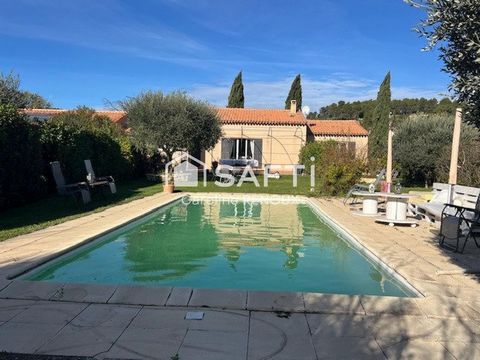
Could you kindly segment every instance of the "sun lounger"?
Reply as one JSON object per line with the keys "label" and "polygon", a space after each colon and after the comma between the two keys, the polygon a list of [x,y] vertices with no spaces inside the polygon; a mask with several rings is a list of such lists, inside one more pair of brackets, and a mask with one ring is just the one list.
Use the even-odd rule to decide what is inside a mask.
{"label": "sun lounger", "polygon": [[370,184],[357,184],[353,185],[347,193],[344,199],[344,203],[345,205],[350,198],[351,198],[353,202],[355,198],[356,197],[352,194],[359,191],[369,191],[372,186],[375,192],[375,190],[384,176],[386,171],[387,170],[383,169],[377,174],[375,181]]}
{"label": "sun lounger", "polygon": [[113,194],[116,193],[116,187],[114,179],[112,176],[100,177],[96,177],[93,167],[90,160],[84,160],[84,161],[87,173],[87,181],[89,186],[93,188],[98,187],[107,187],[111,190],[109,191]]}
{"label": "sun lounger", "polygon": [[82,204],[88,204],[91,200],[90,192],[87,183],[83,182],[68,184],[66,182],[62,172],[60,163],[58,161],[50,162],[51,169],[56,185],[59,195],[72,195],[77,201],[81,200]]}

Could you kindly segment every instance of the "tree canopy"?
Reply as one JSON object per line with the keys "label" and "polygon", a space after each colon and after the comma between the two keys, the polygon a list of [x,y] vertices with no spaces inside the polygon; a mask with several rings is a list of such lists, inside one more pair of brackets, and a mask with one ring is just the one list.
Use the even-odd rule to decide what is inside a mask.
{"label": "tree canopy", "polygon": [[6,75],[0,72],[0,104],[9,104],[17,108],[50,108],[53,106],[49,102],[39,95],[31,92],[20,90],[20,77],[12,72]]}
{"label": "tree canopy", "polygon": [[230,108],[244,108],[244,88],[242,80],[242,72],[240,71],[234,80],[234,81],[231,87],[230,93],[228,99],[228,103],[227,107]]}
{"label": "tree canopy", "polygon": [[135,146],[156,152],[160,148],[170,160],[175,151],[186,151],[195,152],[199,150],[209,150],[217,143],[221,135],[221,128],[217,113],[209,104],[196,100],[182,92],[174,92],[167,94],[160,92],[148,91],[119,103],[128,116],[128,124],[131,129],[131,133]]}
{"label": "tree canopy", "polygon": [[444,63],[443,70],[451,75],[452,79],[450,89],[454,91],[459,101],[465,107],[466,119],[480,128],[480,9],[478,0],[405,0],[408,4],[426,11],[427,16],[415,30],[427,39],[426,51],[438,47],[440,54],[440,58]]}
{"label": "tree canopy", "polygon": [[[406,98],[402,99],[393,99],[391,102],[391,111],[397,116],[401,116],[406,117],[413,114],[454,114],[458,104],[448,98],[444,98],[439,101],[435,98],[428,99],[424,98]],[[350,102],[340,101],[320,108],[318,112],[311,112],[308,117],[311,119],[351,119],[364,120],[368,123],[368,119],[372,117],[376,104],[376,100],[367,100],[363,101],[356,101]]]}
{"label": "tree canopy", "polygon": [[301,76],[302,75],[298,74],[293,81],[289,92],[285,102],[285,109],[290,109],[291,104],[291,100],[296,100],[297,110],[301,110],[302,106],[302,91],[301,80]]}

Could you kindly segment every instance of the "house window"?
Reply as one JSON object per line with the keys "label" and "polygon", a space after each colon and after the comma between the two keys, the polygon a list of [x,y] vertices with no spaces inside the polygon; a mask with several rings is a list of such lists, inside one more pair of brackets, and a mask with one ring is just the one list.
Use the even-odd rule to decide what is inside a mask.
{"label": "house window", "polygon": [[356,143],[354,142],[339,142],[339,144],[341,147],[341,148],[350,152],[355,153],[356,149]]}
{"label": "house window", "polygon": [[230,159],[253,159],[254,157],[254,152],[255,140],[247,139],[233,139],[233,145],[230,154]]}
{"label": "house window", "polygon": [[237,160],[243,159],[252,160],[250,159],[257,160],[261,165],[262,151],[262,139],[229,138],[223,138],[222,141],[222,159],[226,159]]}

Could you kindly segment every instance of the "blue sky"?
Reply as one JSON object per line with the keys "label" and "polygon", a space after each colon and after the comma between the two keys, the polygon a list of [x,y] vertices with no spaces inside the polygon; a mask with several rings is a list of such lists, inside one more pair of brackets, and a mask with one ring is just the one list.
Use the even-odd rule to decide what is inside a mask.
{"label": "blue sky", "polygon": [[413,97],[436,97],[447,92],[448,76],[442,72],[437,52],[421,52],[424,40],[411,30],[424,15],[420,10],[411,8],[400,0],[298,0],[294,2],[281,0],[145,0],[141,1],[91,0],[48,1],[44,0],[0,0],[0,71],[6,73],[13,70],[21,76],[22,88],[40,93],[57,107],[68,108],[84,105],[104,109],[107,101],[116,101],[149,89],[166,91],[183,90],[196,97],[221,106],[225,105],[231,83],[240,69],[244,73],[246,107],[282,108],[293,77],[300,72],[303,78],[304,104],[315,110],[324,105],[341,100],[349,101],[375,97],[379,84],[388,70],[392,71],[392,90],[394,98]]}

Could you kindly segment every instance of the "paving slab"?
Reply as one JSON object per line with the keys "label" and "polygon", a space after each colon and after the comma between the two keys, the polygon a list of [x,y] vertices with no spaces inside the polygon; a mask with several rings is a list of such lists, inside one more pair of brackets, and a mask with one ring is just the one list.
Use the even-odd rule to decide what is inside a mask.
{"label": "paving slab", "polygon": [[480,344],[480,322],[472,319],[446,319],[437,318],[428,320],[432,327],[432,332],[431,337],[437,341],[460,341]]}
{"label": "paving slab", "polygon": [[108,303],[119,304],[144,305],[157,305],[161,306],[165,305],[170,294],[172,287],[158,287],[136,286],[130,286],[120,285],[116,290],[110,299]]}
{"label": "paving slab", "polygon": [[423,316],[394,315],[388,314],[372,316],[365,316],[364,320],[366,323],[368,328],[376,339],[380,346],[387,347],[404,340],[417,339],[428,341],[436,341],[438,338],[438,325],[434,324],[431,320]]}
{"label": "paving slab", "polygon": [[[247,311],[223,310],[210,310],[200,309],[198,310],[204,312],[204,316],[202,320],[192,320],[188,321],[188,325],[189,329],[214,331],[233,332],[248,332],[249,322],[249,314]],[[191,311],[195,309],[188,309]]]}
{"label": "paving slab", "polygon": [[34,304],[27,309],[16,316],[10,322],[33,324],[39,323],[44,324],[52,324],[65,325],[68,323],[85,309],[89,305],[78,303],[64,303],[44,301],[41,301]]}
{"label": "paving slab", "polygon": [[24,311],[34,304],[36,302],[32,300],[3,299],[0,299],[0,322],[4,322],[8,321],[20,313]]}
{"label": "paving slab", "polygon": [[175,330],[131,328],[127,328],[109,351],[101,355],[101,358],[112,359],[154,359],[171,360],[178,352],[187,330]]}
{"label": "paving slab", "polygon": [[63,325],[55,324],[45,324],[17,323],[9,322],[0,326],[0,351],[24,353],[33,353],[44,344],[51,339],[62,329]]}
{"label": "paving slab", "polygon": [[474,344],[465,342],[455,341],[445,341],[440,343],[445,349],[457,359],[480,359],[480,344]]}
{"label": "paving slab", "polygon": [[114,343],[124,330],[124,327],[81,327],[70,324],[62,329],[56,336],[41,347],[38,351],[39,354],[82,356],[94,356],[97,354],[108,351],[112,347]]}
{"label": "paving slab", "polygon": [[180,330],[188,328],[190,321],[185,319],[185,314],[191,309],[181,309],[157,308],[143,307],[141,310],[133,320],[129,326],[133,328],[162,329]]}
{"label": "paving slab", "polygon": [[66,301],[84,302],[93,303],[106,303],[115,292],[116,286],[114,285],[86,284],[66,284],[52,296],[51,300]]}
{"label": "paving slab", "polygon": [[[382,348],[388,359],[414,359],[445,360],[455,360],[455,358],[441,343],[422,340],[409,340],[407,341],[402,341],[394,344],[388,347],[382,347]],[[462,359],[468,359],[467,357]]]}
{"label": "paving slab", "polygon": [[305,314],[310,328],[312,338],[347,337],[363,337],[368,336],[370,332],[364,319],[364,316],[360,315],[330,314]]}
{"label": "paving slab", "polygon": [[193,289],[191,288],[177,287],[173,287],[169,297],[166,303],[166,306],[187,306],[192,294]]}
{"label": "paving slab", "polygon": [[418,300],[417,302],[419,306],[426,315],[431,318],[443,318],[466,319],[473,319],[480,320],[480,312],[470,306],[465,302],[457,298],[448,297],[440,298],[432,296],[426,299]]}
{"label": "paving slab", "polygon": [[265,359],[269,358],[291,360],[289,359],[304,360],[316,359],[315,351],[309,331],[309,327],[304,314],[297,314],[281,315],[273,313],[259,312],[252,312],[250,324],[250,329],[248,351],[248,359]]}
{"label": "paving slab", "polygon": [[194,289],[189,302],[189,306],[194,307],[224,308],[231,309],[245,309],[246,305],[247,297],[247,291],[243,290],[232,290],[200,289]]}
{"label": "paving slab", "polygon": [[360,302],[360,296],[342,295],[337,295],[313,293],[304,293],[303,295],[306,312],[312,312],[332,314],[366,314]]}
{"label": "paving slab", "polygon": [[223,360],[227,359],[232,360],[245,360],[247,353],[247,344],[248,332],[232,332],[196,330],[188,330],[183,342],[178,353],[181,360],[196,360],[200,359],[217,360]]}
{"label": "paving slab", "polygon": [[341,359],[345,360],[350,359],[385,359],[385,356],[376,341],[372,336],[368,336],[364,337],[340,337],[326,338],[318,337],[313,339],[313,341],[318,359]]}
{"label": "paving slab", "polygon": [[47,300],[51,298],[58,290],[62,288],[63,284],[61,283],[49,282],[29,281],[15,280],[6,288],[0,292],[0,297],[3,298],[29,299],[38,300]]}
{"label": "paving slab", "polygon": [[302,293],[294,292],[273,292],[253,291],[249,291],[248,294],[247,305],[247,309],[250,310],[276,311],[297,312],[305,312],[305,307]]}
{"label": "paving slab", "polygon": [[363,295],[360,299],[361,304],[365,311],[367,315],[384,314],[413,315],[423,315],[423,313],[415,299],[390,297],[373,296],[369,296]]}
{"label": "paving slab", "polygon": [[125,327],[129,325],[132,320],[140,311],[141,307],[108,305],[104,304],[91,304],[72,321],[72,325],[83,327]]}

